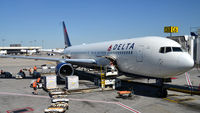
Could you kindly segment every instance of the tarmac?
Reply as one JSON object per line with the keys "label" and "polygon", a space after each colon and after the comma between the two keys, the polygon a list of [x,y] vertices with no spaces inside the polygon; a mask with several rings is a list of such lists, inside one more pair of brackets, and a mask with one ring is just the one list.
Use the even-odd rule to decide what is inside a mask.
{"label": "tarmac", "polygon": [[[157,89],[147,85],[143,85],[135,83],[134,84],[135,95],[133,97],[125,98],[116,98],[118,95],[116,90],[85,93],[68,95],[69,100],[69,109],[66,113],[132,113],[130,112],[137,113],[196,113],[200,113],[200,96],[187,94],[173,91],[168,91],[168,98],[160,98],[156,97],[156,93]],[[1,88],[0,93],[0,113],[11,113],[11,111],[16,111],[13,113],[21,113],[25,111],[32,113],[43,113],[44,109],[50,105],[50,98],[48,95],[48,93],[41,89],[38,90],[39,95],[32,95],[33,89],[29,87],[32,80],[34,80],[28,74],[28,72],[25,73],[28,75],[26,79],[4,78],[0,78],[0,84]],[[43,64],[54,65],[56,63],[45,61],[39,61],[20,59],[0,58],[0,69],[10,72],[15,76],[18,71],[23,68],[29,68],[35,66],[39,66]],[[200,74],[195,68],[189,72],[190,74],[191,80],[194,86],[198,87],[200,82]],[[180,85],[184,86],[188,84],[185,79],[185,74],[175,77],[170,84],[175,85]],[[87,80],[80,80],[80,87],[84,87],[91,86],[93,83]],[[128,87],[132,85],[130,81],[128,82],[124,84],[128,86]],[[147,81],[146,79],[142,81]],[[63,84],[59,86],[64,86]]]}

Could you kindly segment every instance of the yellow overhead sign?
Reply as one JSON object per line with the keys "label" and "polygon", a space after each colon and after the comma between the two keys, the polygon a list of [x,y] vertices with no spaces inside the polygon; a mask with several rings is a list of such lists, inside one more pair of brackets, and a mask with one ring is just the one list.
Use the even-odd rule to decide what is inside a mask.
{"label": "yellow overhead sign", "polygon": [[164,32],[167,33],[177,33],[178,31],[178,27],[176,26],[166,26],[168,27],[164,27]]}

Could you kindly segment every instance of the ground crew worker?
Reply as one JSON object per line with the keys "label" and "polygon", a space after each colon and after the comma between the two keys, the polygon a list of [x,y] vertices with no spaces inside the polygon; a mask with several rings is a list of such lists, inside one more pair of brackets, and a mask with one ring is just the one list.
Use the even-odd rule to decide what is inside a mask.
{"label": "ground crew worker", "polygon": [[33,94],[35,95],[39,94],[37,92],[37,81],[34,81],[33,84],[33,90],[34,90]]}
{"label": "ground crew worker", "polygon": [[37,79],[37,83],[41,83],[41,77],[40,77],[38,78]]}
{"label": "ground crew worker", "polygon": [[4,73],[5,74],[3,70],[1,70],[0,73],[0,77],[3,77]]}
{"label": "ground crew worker", "polygon": [[33,71],[37,71],[37,67],[35,65],[33,69],[35,70]]}
{"label": "ground crew worker", "polygon": [[18,72],[19,76],[20,74],[24,79],[26,75],[22,69]]}
{"label": "ground crew worker", "polygon": [[29,75],[32,75],[33,73],[33,68],[30,68],[29,71]]}
{"label": "ground crew worker", "polygon": [[3,70],[1,70],[1,74],[5,74]]}
{"label": "ground crew worker", "polygon": [[110,62],[110,65],[113,66],[114,66],[113,62]]}
{"label": "ground crew worker", "polygon": [[3,70],[1,70],[1,74],[3,74]]}

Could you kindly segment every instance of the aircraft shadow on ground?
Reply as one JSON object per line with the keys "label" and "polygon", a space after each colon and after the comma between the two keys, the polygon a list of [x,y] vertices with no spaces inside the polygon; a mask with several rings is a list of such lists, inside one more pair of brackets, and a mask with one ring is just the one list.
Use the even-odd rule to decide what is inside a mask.
{"label": "aircraft shadow on ground", "polygon": [[[134,95],[137,95],[151,97],[158,97],[158,93],[159,89],[160,88],[156,87],[149,86],[145,84],[146,85],[134,83],[124,82],[122,82],[121,87],[116,89],[116,90],[120,91],[125,90],[132,91]],[[79,78],[79,80],[87,80],[93,82],[94,82],[94,77],[88,77],[88,75],[86,76],[82,74],[81,75],[79,74],[76,75],[80,75]]]}
{"label": "aircraft shadow on ground", "polygon": [[159,88],[157,87],[150,86],[141,84],[133,83],[122,82],[122,87],[117,89],[118,90],[125,90],[132,91],[133,94],[136,95],[150,97],[159,97],[158,94]]}

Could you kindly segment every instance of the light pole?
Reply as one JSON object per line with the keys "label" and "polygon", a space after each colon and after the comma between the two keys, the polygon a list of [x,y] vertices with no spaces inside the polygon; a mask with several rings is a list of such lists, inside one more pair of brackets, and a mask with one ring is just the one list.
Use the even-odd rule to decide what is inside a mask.
{"label": "light pole", "polygon": [[21,47],[23,42],[24,41],[20,41]]}
{"label": "light pole", "polygon": [[44,48],[44,40],[42,40],[42,48]]}
{"label": "light pole", "polygon": [[36,42],[38,41],[34,40],[34,45],[36,48]]}
{"label": "light pole", "polygon": [[32,41],[28,41],[30,42],[30,46],[32,46]]}
{"label": "light pole", "polygon": [[2,39],[2,44],[4,48],[4,45],[5,39]]}

